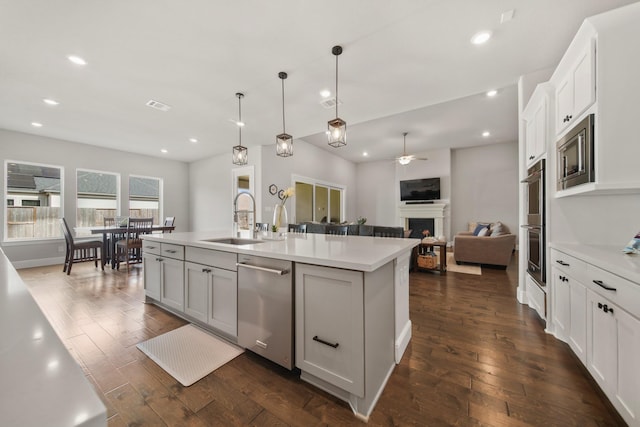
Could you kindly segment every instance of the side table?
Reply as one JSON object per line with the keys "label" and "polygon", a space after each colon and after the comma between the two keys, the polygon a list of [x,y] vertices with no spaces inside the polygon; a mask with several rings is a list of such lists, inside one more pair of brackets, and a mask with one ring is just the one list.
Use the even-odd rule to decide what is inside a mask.
{"label": "side table", "polygon": [[417,247],[417,254],[418,256],[424,253],[431,248],[439,247],[439,266],[435,268],[431,269],[426,269],[417,265],[417,256],[414,267],[415,271],[438,271],[442,274],[446,274],[446,255],[447,241],[428,241],[424,238]]}

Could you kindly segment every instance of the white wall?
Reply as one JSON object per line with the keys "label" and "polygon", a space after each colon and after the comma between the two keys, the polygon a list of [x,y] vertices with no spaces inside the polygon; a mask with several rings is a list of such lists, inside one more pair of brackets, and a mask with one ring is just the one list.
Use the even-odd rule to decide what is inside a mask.
{"label": "white wall", "polygon": [[513,142],[453,150],[452,161],[452,193],[451,206],[453,235],[468,228],[468,221],[502,221],[514,234],[518,233],[519,226],[518,215],[519,180],[518,173],[518,142]]}
{"label": "white wall", "polygon": [[[121,199],[120,208],[122,214],[128,212],[128,178],[130,174],[162,178],[164,191],[163,197],[164,205],[163,216],[176,216],[176,230],[185,231],[189,229],[188,167],[187,163],[129,153],[61,140],[0,129],[0,156],[3,166],[5,160],[39,163],[64,167],[64,214],[70,227],[75,227],[76,197],[76,168],[106,171],[120,174],[121,190]],[[59,252],[59,247],[64,245],[64,239],[51,241],[2,243],[3,250],[9,259],[18,266],[40,265],[58,262],[64,258],[64,252]],[[6,211],[2,209],[0,219],[4,225]],[[4,226],[0,232],[4,233]]]}
{"label": "white wall", "polygon": [[[262,209],[262,217],[264,222],[272,223],[273,207],[280,201],[276,195],[271,195],[268,190],[269,185],[274,184],[281,190],[293,186],[292,175],[297,175],[328,183],[340,185],[346,187],[345,194],[346,201],[345,212],[345,220],[350,222],[356,219],[357,190],[356,165],[349,161],[339,157],[326,150],[300,140],[294,140],[294,155],[287,158],[277,156],[275,152],[275,144],[262,146],[263,151],[262,160],[262,186],[255,191],[261,193],[263,202]],[[295,204],[293,200],[289,200],[286,204],[290,223],[296,222],[295,213]]]}
{"label": "white wall", "polygon": [[[357,208],[357,216],[367,217],[367,224],[389,226],[405,226],[398,213],[398,208],[400,201],[399,181],[405,180],[437,177],[441,177],[441,199],[448,204],[451,196],[451,153],[449,149],[429,151],[417,154],[415,156],[427,158],[427,161],[415,161],[403,166],[393,161],[386,161],[362,163],[357,165],[357,181],[358,185]],[[446,208],[444,226],[446,235],[450,236],[450,208]]]}

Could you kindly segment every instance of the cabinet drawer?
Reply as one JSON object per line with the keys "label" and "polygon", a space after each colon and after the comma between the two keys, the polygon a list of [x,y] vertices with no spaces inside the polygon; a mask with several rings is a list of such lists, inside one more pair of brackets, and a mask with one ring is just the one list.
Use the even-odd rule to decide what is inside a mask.
{"label": "cabinet drawer", "polygon": [[161,251],[161,244],[157,242],[153,241],[143,240],[143,252],[149,254],[160,255]]}
{"label": "cabinet drawer", "polygon": [[160,255],[170,258],[182,260],[184,259],[184,246],[172,244],[165,243],[161,243],[161,251]]}
{"label": "cabinet drawer", "polygon": [[237,254],[235,253],[200,248],[188,246],[186,249],[186,260],[192,262],[209,266],[211,266],[227,270],[236,271]]}
{"label": "cabinet drawer", "polygon": [[550,255],[551,265],[570,275],[577,280],[582,280],[586,278],[585,276],[586,264],[585,262],[555,249],[551,249]]}
{"label": "cabinet drawer", "polygon": [[640,285],[629,281],[621,277],[592,265],[586,265],[586,278],[585,283],[589,289],[611,301],[627,311],[634,316],[640,318]]}

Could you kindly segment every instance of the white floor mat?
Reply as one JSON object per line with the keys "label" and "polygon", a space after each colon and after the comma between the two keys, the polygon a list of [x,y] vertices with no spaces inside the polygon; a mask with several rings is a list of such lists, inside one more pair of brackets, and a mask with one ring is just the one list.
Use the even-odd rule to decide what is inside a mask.
{"label": "white floor mat", "polygon": [[210,334],[192,325],[187,325],[138,344],[138,348],[184,386],[189,386],[221,366],[243,353],[244,350]]}

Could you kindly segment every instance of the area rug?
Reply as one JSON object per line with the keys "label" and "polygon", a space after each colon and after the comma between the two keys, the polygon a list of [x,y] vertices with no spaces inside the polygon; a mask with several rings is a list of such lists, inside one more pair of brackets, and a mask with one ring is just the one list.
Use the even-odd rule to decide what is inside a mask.
{"label": "area rug", "polygon": [[138,348],[184,386],[189,386],[241,354],[243,350],[192,325],[187,325],[137,344]]}
{"label": "area rug", "polygon": [[476,275],[480,275],[482,274],[480,265],[466,265],[468,264],[457,265],[452,252],[447,252],[446,257],[447,255],[447,271],[459,273],[471,274]]}

